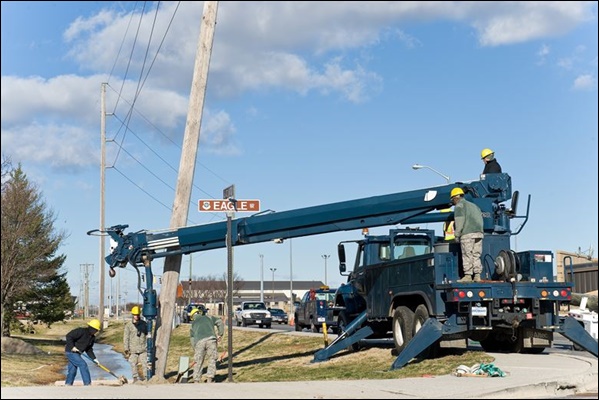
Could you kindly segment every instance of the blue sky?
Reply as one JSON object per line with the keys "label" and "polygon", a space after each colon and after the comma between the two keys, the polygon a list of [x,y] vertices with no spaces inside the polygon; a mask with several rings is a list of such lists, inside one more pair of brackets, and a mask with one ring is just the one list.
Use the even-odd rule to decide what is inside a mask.
{"label": "blue sky", "polygon": [[[238,199],[259,199],[263,210],[281,211],[444,184],[446,180],[429,169],[413,170],[415,162],[429,166],[458,181],[476,180],[483,168],[480,149],[492,148],[504,170],[512,176],[513,190],[520,190],[520,212],[524,212],[527,195],[532,195],[529,221],[512,243],[515,250],[597,251],[597,120],[597,2],[220,2],[218,12],[189,217],[190,225],[223,220],[226,215],[197,212],[198,199],[221,198],[223,189],[234,183]],[[100,87],[107,81],[107,110],[106,226],[128,223],[130,231],[163,229],[169,226],[203,6],[201,2],[1,2],[2,152],[24,168],[57,216],[56,227],[69,233],[63,249],[73,294],[78,295],[83,276],[81,264],[94,264],[90,277],[92,294],[97,292],[99,277],[99,239],[85,234],[100,225]],[[297,280],[325,280],[324,255],[328,255],[327,282],[333,287],[344,281],[337,271],[336,243],[359,238],[361,232],[353,231],[293,239],[292,245],[267,243],[234,248],[234,269],[244,280],[259,280],[263,253],[265,283],[275,280]],[[227,262],[224,249],[193,254],[191,276],[225,273]],[[137,300],[133,268],[119,270],[121,290],[129,300]],[[190,260],[184,256],[181,279],[190,277]],[[153,273],[160,275],[163,263],[155,261]],[[107,293],[117,283],[107,278]],[[375,234],[387,231],[387,227],[372,230]]]}

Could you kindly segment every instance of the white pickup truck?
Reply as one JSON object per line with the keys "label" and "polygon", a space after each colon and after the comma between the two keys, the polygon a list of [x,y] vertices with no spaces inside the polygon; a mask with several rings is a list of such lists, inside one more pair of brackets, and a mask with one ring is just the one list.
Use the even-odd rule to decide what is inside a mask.
{"label": "white pickup truck", "polygon": [[241,326],[258,325],[259,328],[265,327],[270,329],[272,322],[272,318],[264,302],[258,301],[246,301],[241,303],[241,306],[235,311],[235,319],[237,326]]}

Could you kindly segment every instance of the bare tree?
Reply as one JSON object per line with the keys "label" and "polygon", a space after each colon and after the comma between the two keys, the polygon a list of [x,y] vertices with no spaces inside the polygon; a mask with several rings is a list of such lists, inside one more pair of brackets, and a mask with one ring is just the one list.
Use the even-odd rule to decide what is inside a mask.
{"label": "bare tree", "polygon": [[6,166],[3,160],[2,167],[1,248],[1,328],[2,336],[10,336],[10,322],[13,317],[13,304],[18,300],[35,298],[35,290],[40,282],[46,282],[54,276],[61,267],[66,259],[66,255],[56,255],[57,251],[67,235],[63,232],[56,232],[54,228],[55,217],[53,211],[48,209],[37,187],[28,180],[20,165],[16,168],[11,168],[9,161]]}

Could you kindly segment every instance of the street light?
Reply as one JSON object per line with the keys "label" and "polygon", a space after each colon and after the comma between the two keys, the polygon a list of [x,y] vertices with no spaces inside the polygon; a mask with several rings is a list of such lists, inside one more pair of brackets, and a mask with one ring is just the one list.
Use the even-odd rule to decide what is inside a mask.
{"label": "street light", "polygon": [[329,257],[330,259],[330,255],[322,255],[323,260],[324,258],[325,264],[325,285],[328,285],[327,278],[327,261]]}
{"label": "street light", "polygon": [[450,177],[445,175],[433,168],[429,166],[417,164],[415,164],[411,167],[415,170],[426,168],[431,170],[441,176],[446,180],[449,185],[450,182]]}
{"label": "street light", "polygon": [[264,300],[264,275],[263,262],[264,256],[263,254],[259,254],[259,255],[261,262],[261,268],[260,273],[261,271],[260,278],[260,301],[263,302]]}
{"label": "street light", "polygon": [[274,274],[277,269],[278,268],[270,268],[270,269],[272,272],[272,298],[271,303],[274,303]]}

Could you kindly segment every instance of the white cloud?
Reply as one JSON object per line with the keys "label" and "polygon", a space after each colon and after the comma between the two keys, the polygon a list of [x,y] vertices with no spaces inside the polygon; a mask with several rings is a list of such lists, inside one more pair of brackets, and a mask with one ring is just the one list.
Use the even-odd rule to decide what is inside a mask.
{"label": "white cloud", "polygon": [[583,91],[593,90],[597,88],[597,79],[591,75],[589,74],[579,75],[574,81],[573,86],[574,91],[575,90],[585,90]]}

